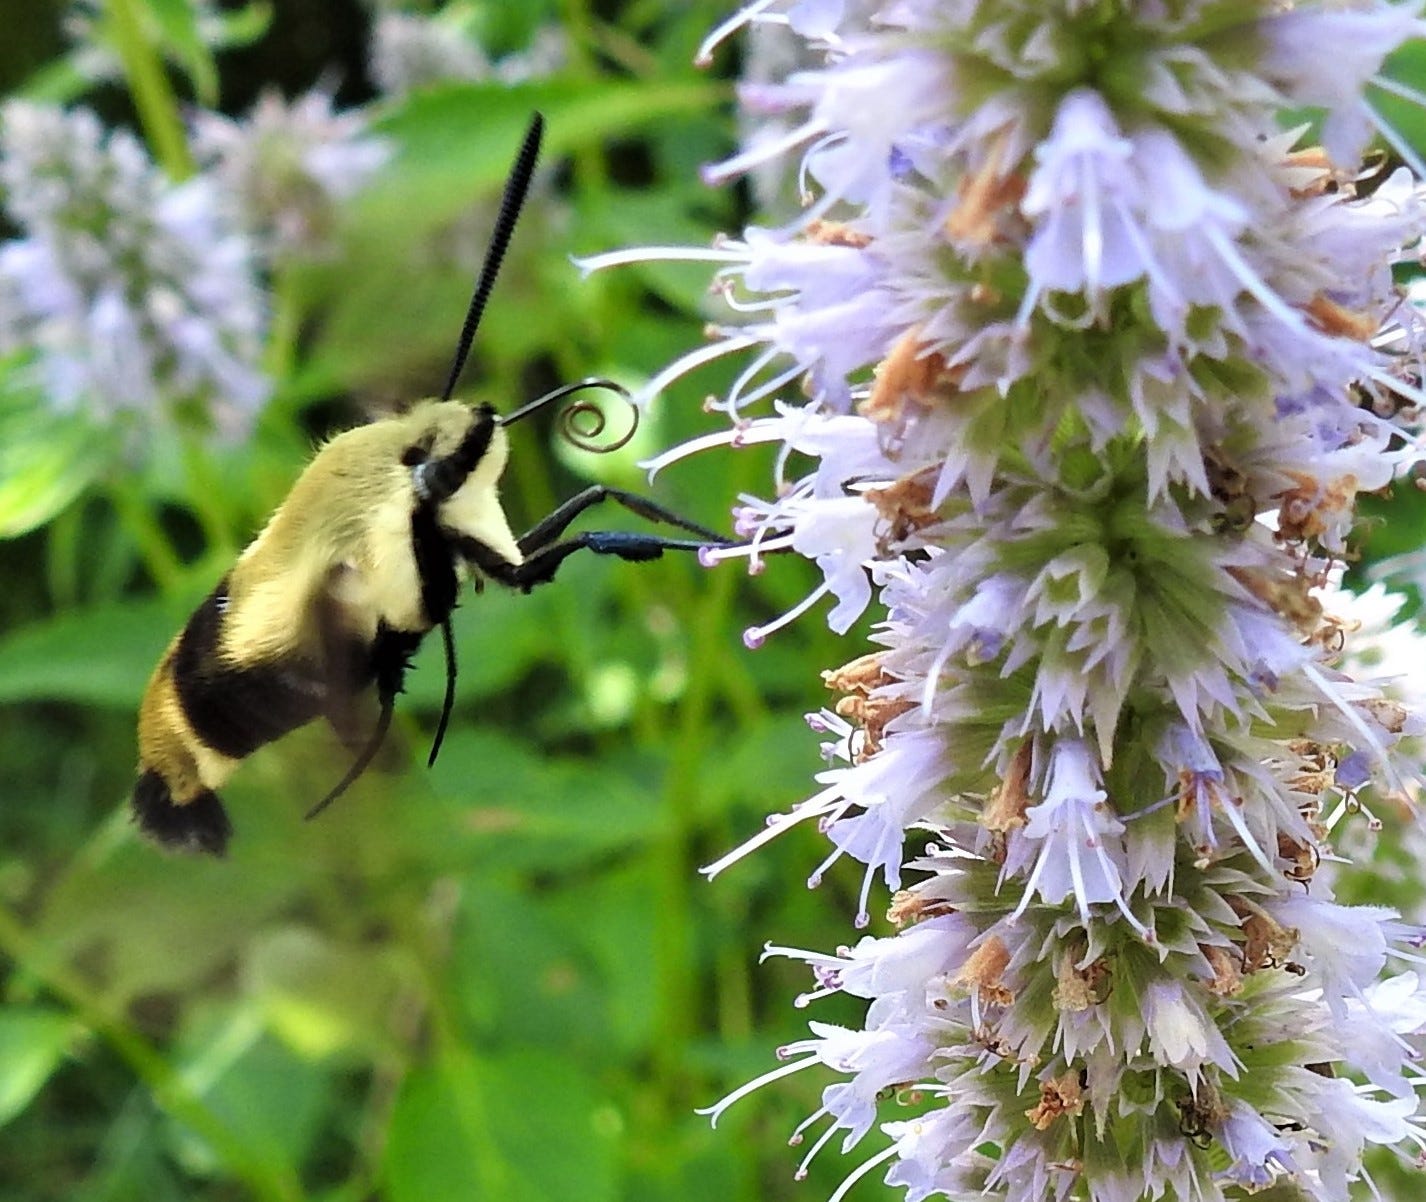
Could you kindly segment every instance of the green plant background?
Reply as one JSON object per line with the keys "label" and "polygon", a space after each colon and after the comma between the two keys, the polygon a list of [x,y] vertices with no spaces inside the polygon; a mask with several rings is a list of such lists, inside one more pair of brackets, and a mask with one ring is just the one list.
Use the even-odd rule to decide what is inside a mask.
{"label": "green plant background", "polygon": [[[396,157],[347,215],[337,257],[274,277],[270,364],[279,386],[250,440],[222,450],[158,441],[135,463],[14,397],[0,422],[13,435],[0,477],[0,517],[11,530],[45,519],[0,546],[0,696],[0,1199],[106,1199],[716,1199],[792,1194],[788,1133],[823,1085],[810,1077],[710,1126],[692,1110],[774,1063],[774,1047],[806,1030],[790,999],[808,980],[787,964],[755,965],[762,940],[819,941],[829,906],[842,939],[851,878],[809,896],[800,883],[821,852],[812,833],[707,884],[695,869],[759,827],[765,810],[801,799],[819,762],[801,714],[825,701],[815,670],[843,652],[814,619],[748,656],[739,631],[793,604],[811,584],[807,564],[791,559],[756,579],[674,558],[646,566],[571,560],[557,586],[530,595],[468,595],[455,620],[461,668],[457,711],[439,764],[422,766],[443,684],[438,639],[422,649],[385,763],[316,823],[300,816],[344,768],[326,733],[313,727],[253,756],[224,792],[238,833],[225,863],[163,855],[137,838],[127,818],[137,700],[164,645],[293,482],[317,439],[389,401],[435,392],[444,376],[474,272],[431,251],[457,222],[478,240],[530,112],[547,117],[546,178],[523,219],[461,392],[509,408],[551,383],[601,372],[635,384],[699,341],[708,275],[704,267],[626,269],[581,280],[569,257],[650,241],[706,244],[717,226],[736,228],[738,196],[702,187],[696,169],[732,147],[730,85],[689,65],[718,8],[636,3],[601,12],[574,3],[471,6],[491,45],[519,45],[534,22],[559,22],[571,48],[565,68],[537,84],[446,84],[372,110]],[[328,72],[347,102],[366,100],[361,55],[366,12],[349,4],[291,3],[245,13],[259,36],[209,57],[173,2],[124,0],[143,37],[121,83],[92,90],[63,59],[55,12],[36,4],[2,54],[9,93],[95,104],[110,122],[134,124],[172,173],[186,168],[158,131],[195,95],[241,114],[265,85],[296,93]],[[561,456],[549,431],[520,426],[505,490],[513,525],[521,529],[591,477],[647,488],[636,458],[718,425],[699,405],[729,377],[713,368],[663,398],[630,452],[592,464]],[[713,453],[668,470],[653,489],[661,499],[723,529],[736,492],[764,486],[768,457]],[[825,1195],[841,1176],[833,1162],[798,1194]]]}
{"label": "green plant background", "polygon": [[[304,730],[252,757],[224,792],[238,832],[226,862],[167,856],[138,840],[126,816],[138,698],[163,646],[288,489],[318,438],[395,399],[432,393],[443,378],[472,275],[432,248],[490,208],[531,111],[546,114],[548,174],[522,222],[462,392],[508,408],[552,383],[598,372],[635,384],[700,342],[709,271],[700,265],[632,267],[581,280],[569,257],[640,243],[700,244],[747,219],[745,193],[705,189],[696,171],[734,146],[730,50],[719,74],[691,68],[697,42],[728,12],[722,4],[547,2],[468,6],[492,45],[519,45],[536,22],[559,22],[569,42],[567,66],[540,83],[442,85],[372,110],[396,157],[346,217],[336,258],[283,270],[272,280],[274,396],[249,440],[217,451],[169,436],[136,462],[22,397],[0,396],[0,582],[0,1200],[168,1200],[710,1200],[826,1197],[852,1166],[829,1149],[799,1186],[787,1137],[828,1079],[803,1073],[731,1110],[716,1132],[693,1110],[775,1064],[774,1048],[805,1033],[805,1019],[856,1022],[835,1000],[810,1013],[790,1004],[810,979],[786,960],[755,963],[763,941],[824,949],[849,940],[859,869],[847,863],[814,893],[802,883],[826,850],[814,831],[796,831],[708,884],[695,871],[814,788],[819,743],[801,717],[827,701],[816,674],[859,653],[809,616],[748,655],[739,633],[795,604],[814,583],[810,566],[790,557],[752,579],[734,565],[709,572],[680,557],[641,567],[575,558],[552,589],[468,598],[454,618],[461,669],[457,711],[439,764],[422,767],[443,684],[437,639],[422,651],[385,762],[317,823],[300,817],[345,766],[323,730]],[[0,41],[0,80],[7,93],[93,104],[111,121],[135,125],[171,174],[188,171],[180,113],[191,97],[241,113],[267,84],[295,93],[327,74],[349,103],[368,100],[361,56],[367,12],[348,3],[303,0],[230,11],[232,46],[213,53],[197,35],[184,0],[113,0],[124,80],[94,89],[65,58],[56,9],[14,3],[16,37]],[[561,456],[548,432],[520,426],[505,489],[514,527],[523,528],[594,476],[644,489],[636,458],[719,426],[699,405],[733,370],[714,366],[668,390],[630,452],[594,463]],[[771,456],[758,450],[705,453],[665,471],[653,488],[664,502],[723,529],[737,493],[766,490]]]}

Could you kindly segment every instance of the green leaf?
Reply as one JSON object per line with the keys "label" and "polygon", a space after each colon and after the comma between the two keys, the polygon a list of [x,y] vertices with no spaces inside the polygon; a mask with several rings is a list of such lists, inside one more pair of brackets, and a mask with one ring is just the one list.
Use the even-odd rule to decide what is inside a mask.
{"label": "green leaf", "polygon": [[581,1202],[601,1202],[615,1197],[615,1122],[587,1079],[561,1057],[538,1051],[524,1051],[493,1059],[478,1059],[461,1049],[450,1048],[434,1068],[417,1070],[407,1077],[398,1096],[388,1132],[383,1172],[388,1202],[428,1202],[432,1199],[459,1199],[463,1202],[506,1202],[510,1199],[577,1199]]}
{"label": "green leaf", "polygon": [[1421,549],[1426,540],[1426,493],[1404,481],[1391,488],[1389,495],[1359,495],[1358,523],[1355,533],[1357,561],[1349,566],[1347,581],[1349,587],[1363,591],[1376,579],[1381,579],[1394,591],[1407,594],[1411,603],[1399,617],[1405,618],[1418,614],[1421,608],[1421,590],[1418,584]]}
{"label": "green leaf", "polygon": [[245,47],[256,42],[266,34],[271,24],[273,14],[272,5],[261,0],[255,0],[244,7],[218,12],[219,29],[213,40],[215,45],[225,49]]}
{"label": "green leaf", "polygon": [[187,613],[171,601],[149,600],[105,605],[82,611],[72,611],[22,627],[0,640],[0,703],[39,699],[61,700],[123,709],[135,708],[167,642],[182,626]]}
{"label": "green leaf", "polygon": [[[240,1020],[217,1032],[204,1028],[195,1046],[196,1061],[186,1063],[182,1070],[190,1086],[197,1086],[207,1102],[235,1138],[259,1156],[267,1168],[281,1175],[295,1177],[297,1165],[303,1162],[330,1101],[329,1072],[296,1056],[270,1038],[252,1038]],[[176,1128],[175,1135],[183,1160],[209,1173],[218,1165],[214,1151],[202,1138],[185,1128]],[[222,1044],[225,1037],[233,1038],[235,1056],[224,1057]],[[218,1074],[210,1081],[203,1069],[211,1064]]]}
{"label": "green leaf", "polygon": [[[373,123],[373,133],[391,142],[395,152],[386,170],[351,205],[340,262],[304,266],[293,287],[323,315],[318,335],[302,371],[299,392],[322,381],[404,388],[414,372],[428,390],[441,378],[428,364],[448,360],[452,331],[467,303],[474,267],[450,252],[471,237],[468,219],[498,194],[533,111],[543,111],[548,121],[544,161],[548,166],[569,149],[600,145],[668,112],[711,104],[716,91],[703,82],[645,90],[628,85],[564,80],[511,88],[503,84],[452,83],[416,91]],[[559,261],[561,231],[540,220],[538,187],[521,236],[515,240],[494,311],[486,315],[482,347],[507,358],[539,353],[575,322],[565,307],[578,276],[573,267],[559,262],[563,286],[540,297],[521,296],[517,284],[531,273],[522,260],[533,253]],[[539,305],[540,321],[529,320],[530,305]],[[483,242],[489,225],[478,225],[475,234]]]}
{"label": "green leaf", "polygon": [[230,970],[255,929],[289,907],[307,882],[270,855],[259,859],[251,850],[261,837],[256,814],[233,807],[241,839],[235,840],[232,859],[165,856],[138,838],[122,809],[117,811],[108,829],[49,887],[31,928],[35,940],[56,960],[84,957],[87,963],[104,966],[95,985],[116,1011],[136,999],[193,990]]}
{"label": "green leaf", "polygon": [[111,460],[111,443],[91,422],[76,414],[54,414],[32,395],[19,395],[7,389],[0,396],[0,537],[15,537],[43,525],[64,509],[105,470]]}
{"label": "green leaf", "polygon": [[[562,956],[581,970],[578,982],[557,961],[535,978],[552,996],[546,1004],[564,1003],[560,1026],[581,1037],[581,1053],[617,1067],[624,1058],[639,1055],[647,1040],[656,1035],[660,1000],[649,984],[659,973],[659,899],[646,861],[634,860],[603,872],[593,887],[580,883],[541,892],[535,917],[551,932],[551,943],[562,939],[570,945]],[[502,995],[502,1008],[520,1004],[509,989]],[[487,895],[472,893],[478,910]],[[505,1020],[507,1027],[522,1021],[519,1014]],[[524,949],[524,960],[534,959],[533,949]]]}
{"label": "green leaf", "polygon": [[586,928],[603,928],[610,920],[606,910],[610,894],[620,887],[605,874],[566,884],[550,883],[533,892],[525,881],[487,870],[470,872],[462,883],[460,904],[451,928],[451,995],[458,1000],[465,1029],[495,1038],[505,1047],[541,1046],[557,1031],[560,1052],[589,1071],[619,1067],[619,1051],[641,1051],[636,1038],[612,1030],[610,994],[614,979],[626,974],[641,993],[644,1008],[656,1004],[649,988],[654,969],[648,905],[644,923],[623,946],[624,957],[606,970],[588,949]]}
{"label": "green leaf", "polygon": [[[1387,92],[1381,88],[1374,88],[1369,94],[1372,105],[1378,110],[1387,126],[1421,155],[1426,153],[1426,116],[1417,102]],[[1383,67],[1382,76],[1410,88],[1419,88],[1421,79],[1426,78],[1426,40],[1414,38],[1389,55]]]}
{"label": "green leaf", "polygon": [[201,102],[210,106],[218,102],[218,78],[214,58],[203,36],[198,5],[189,0],[146,0],[147,7],[158,27],[164,50],[188,75]]}
{"label": "green leaf", "polygon": [[243,973],[246,992],[257,1001],[270,1028],[291,1048],[307,1059],[319,1059],[349,1048],[382,1048],[396,986],[383,961],[373,956],[370,948],[342,944],[311,927],[291,925],[262,932],[246,950]]}
{"label": "green leaf", "polygon": [[70,104],[94,85],[93,80],[83,67],[84,59],[82,51],[75,50],[37,68],[17,91],[17,95],[37,103]]}
{"label": "green leaf", "polygon": [[611,761],[586,761],[547,756],[497,730],[452,730],[430,776],[439,794],[468,804],[466,825],[471,832],[488,837],[503,867],[554,870],[648,840],[665,823],[656,795],[622,773]]}
{"label": "green leaf", "polygon": [[428,88],[412,94],[373,123],[373,132],[393,139],[399,150],[380,182],[368,189],[359,205],[367,214],[386,213],[393,219],[378,224],[397,226],[402,222],[413,234],[443,224],[468,209],[474,198],[496,192],[508,173],[515,150],[535,111],[546,118],[544,157],[547,163],[578,147],[603,144],[607,139],[627,134],[675,113],[700,112],[720,102],[726,89],[709,81],[617,83],[561,78],[513,87],[502,83],[454,83]]}
{"label": "green leaf", "polygon": [[64,1058],[75,1037],[76,1025],[72,1019],[60,1013],[40,1008],[20,1008],[13,1005],[0,1012],[0,1125],[6,1124],[26,1108]]}

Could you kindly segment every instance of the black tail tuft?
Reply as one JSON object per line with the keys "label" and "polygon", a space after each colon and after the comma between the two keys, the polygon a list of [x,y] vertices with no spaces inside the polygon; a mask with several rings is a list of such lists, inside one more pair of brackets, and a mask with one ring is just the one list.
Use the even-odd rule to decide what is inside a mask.
{"label": "black tail tuft", "polygon": [[225,855],[232,828],[220,799],[213,791],[205,790],[186,803],[175,804],[168,786],[156,772],[148,769],[138,778],[132,796],[132,806],[135,819],[144,833],[166,848],[188,852],[201,852],[221,857]]}

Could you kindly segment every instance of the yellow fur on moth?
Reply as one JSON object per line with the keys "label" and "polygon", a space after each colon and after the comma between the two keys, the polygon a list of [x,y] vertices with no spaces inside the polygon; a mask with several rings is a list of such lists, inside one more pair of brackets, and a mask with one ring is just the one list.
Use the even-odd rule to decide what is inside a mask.
{"label": "yellow fur on moth", "polygon": [[[489,404],[467,405],[451,400],[534,172],[544,123],[536,113],[516,157],[441,397],[336,436],[317,453],[266,525],[165,650],[138,711],[138,776],[132,807],[140,830],[165,846],[222,855],[233,830],[217,791],[251,752],[314,719],[325,719],[357,755],[343,778],[307,814],[312,818],[360,776],[381,746],[412,655],[427,634],[439,626],[445,648],[446,692],[428,763],[435,763],[455,699],[456,663],[450,618],[462,576],[528,590],[549,582],[576,549],[642,563],[672,550],[693,550],[725,539],[641,496],[600,485],[585,488],[516,539],[501,507],[498,485],[510,454],[505,428],[583,389],[602,388],[629,396],[620,386],[599,378],[560,387],[501,418]],[[644,518],[688,530],[697,540],[612,530],[590,530],[565,536],[571,522],[601,500],[614,500]],[[570,442],[607,452],[626,442],[595,448],[582,439],[602,431],[602,418],[591,432],[564,426]],[[374,728],[364,718],[372,692],[380,707]]]}
{"label": "yellow fur on moth", "polygon": [[[171,643],[151,679],[139,712],[139,773],[132,804],[141,829],[166,846],[222,854],[232,830],[217,791],[250,753],[313,719],[325,718],[347,745],[363,747],[347,776],[310,812],[315,814],[359,776],[381,743],[411,657],[426,634],[439,625],[445,637],[448,679],[446,704],[430,758],[434,761],[453,697],[455,667],[449,623],[461,578],[472,576],[527,591],[552,580],[567,556],[582,549],[637,562],[725,540],[646,498],[597,484],[575,495],[517,539],[499,502],[498,485],[508,457],[507,431],[489,406],[427,400],[405,414],[340,434],[319,451],[273,516]],[[588,507],[610,498],[649,520],[668,523],[700,536],[696,541],[623,531],[588,531],[565,537],[568,525]],[[558,390],[524,408],[506,423],[583,387],[618,387],[595,379]],[[381,708],[375,730],[363,739],[365,701],[373,690]]]}
{"label": "yellow fur on moth", "polygon": [[169,646],[149,683],[139,713],[139,780],[133,801],[141,826],[163,843],[220,852],[230,831],[216,793],[247,754],[298,725],[323,715],[351,742],[361,711],[357,700],[381,671],[398,674],[421,637],[449,614],[424,609],[430,589],[417,562],[411,522],[418,505],[412,458],[441,461],[454,453],[481,423],[488,434],[486,449],[458,489],[439,506],[438,528],[444,538],[475,540],[516,568],[524,561],[498,499],[497,485],[508,455],[508,439],[488,408],[475,409],[455,401],[426,401],[405,414],[341,433],[320,449],[266,525]]}
{"label": "yellow fur on moth", "polygon": [[[434,459],[453,453],[471,425],[473,410],[460,402],[426,401],[402,415],[340,433],[320,450],[257,538],[238,559],[229,577],[229,611],[220,652],[234,661],[269,658],[291,646],[298,631],[300,642],[310,642],[318,598],[329,597],[344,627],[367,640],[374,638],[380,620],[397,630],[430,630],[420,609],[420,580],[412,549],[410,526],[414,500],[409,468],[400,461],[407,447],[426,446]],[[451,529],[486,543],[513,564],[523,560],[498,499],[497,484],[509,456],[506,431],[495,425],[488,450],[457,493],[442,505],[442,515]]]}
{"label": "yellow fur on moth", "polygon": [[[222,855],[232,829],[217,791],[250,753],[309,721],[325,718],[348,746],[361,747],[346,775],[307,814],[313,817],[364,772],[385,736],[411,657],[428,632],[442,629],[448,686],[429,761],[436,758],[454,700],[456,668],[450,619],[462,577],[489,580],[524,591],[552,581],[567,556],[582,549],[636,563],[726,540],[646,498],[597,484],[575,495],[517,539],[499,502],[498,485],[508,459],[507,427],[577,392],[594,387],[629,395],[611,381],[591,379],[557,389],[500,418],[488,403],[471,406],[451,399],[534,169],[543,126],[536,114],[516,158],[442,397],[336,436],[318,452],[275,513],[170,644],[153,674],[140,708],[138,774],[131,805],[140,829],[165,846]],[[642,517],[690,531],[697,540],[621,531],[565,532],[580,513],[605,500],[613,500]],[[380,713],[369,733],[364,718],[373,691]],[[565,435],[587,447],[572,424]]]}

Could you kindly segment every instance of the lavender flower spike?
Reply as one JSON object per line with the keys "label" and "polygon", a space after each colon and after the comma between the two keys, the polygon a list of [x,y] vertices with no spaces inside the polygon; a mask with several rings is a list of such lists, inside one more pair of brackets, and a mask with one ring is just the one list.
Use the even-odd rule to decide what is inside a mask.
{"label": "lavender flower spike", "polygon": [[164,179],[135,138],[123,131],[106,132],[93,113],[11,100],[0,107],[0,182],[7,216],[22,234],[0,244],[0,354],[24,357],[38,388],[58,410],[86,412],[98,423],[138,433],[200,405],[218,432],[234,437],[248,428],[271,388],[259,362],[266,317],[249,242],[224,216],[212,179],[200,176],[177,186]]}
{"label": "lavender flower spike", "polygon": [[[818,1023],[763,1080],[830,1071],[809,1160],[835,1136],[862,1158],[838,1192],[874,1172],[908,1198],[1214,1202],[1272,1188],[1274,1198],[1347,1202],[1375,1145],[1413,1159],[1425,1145],[1413,1036],[1426,1026],[1426,987],[1408,964],[1424,936],[1388,910],[1333,900],[1330,843],[1372,812],[1412,804],[1421,768],[1420,687],[1357,673],[1383,643],[1354,658],[1355,606],[1333,583],[1349,551],[1357,494],[1386,487],[1413,454],[1424,326],[1393,280],[1392,266],[1419,253],[1426,213],[1418,181],[1366,154],[1373,136],[1405,145],[1377,116],[1385,56],[1426,31],[1416,3],[1047,3],[1042,0],[756,0],[722,22],[700,53],[740,34],[801,38],[805,70],[750,83],[747,146],[710,173],[796,171],[807,208],[780,232],[752,229],[708,253],[730,312],[710,349],[685,355],[661,383],[727,352],[749,363],[721,408],[733,427],[658,457],[775,440],[785,448],[767,501],[742,500],[737,524],[748,545],[713,555],[775,570],[775,551],[811,558],[826,582],[801,605],[749,632],[755,644],[810,609],[843,633],[866,608],[878,615],[874,649],[823,675],[841,699],[812,725],[837,736],[818,792],[710,868],[720,872],[785,828],[812,817],[833,846],[813,883],[845,856],[865,864],[857,924],[866,926],[884,881],[890,928],[834,955],[772,949],[808,961],[816,982],[799,1006],[841,991],[869,1001],[860,1030]],[[1321,111],[1320,134],[1281,131],[1283,109]]]}

